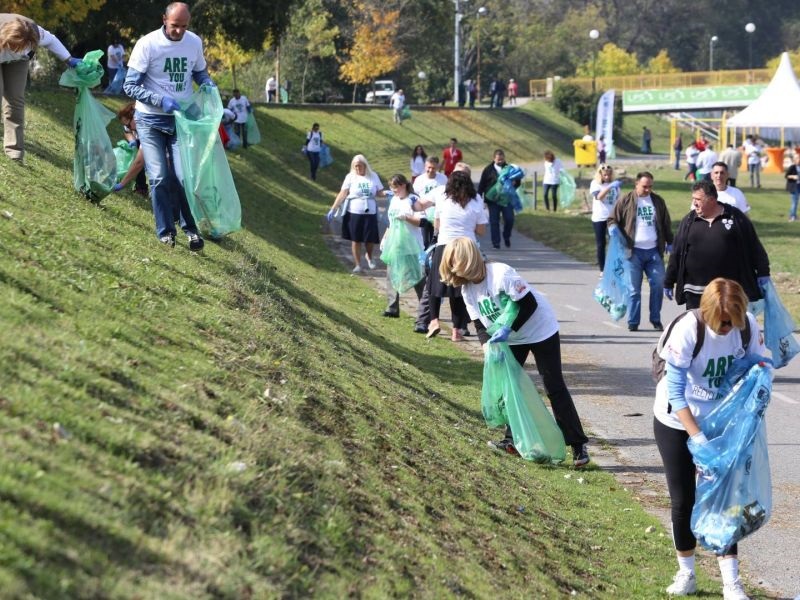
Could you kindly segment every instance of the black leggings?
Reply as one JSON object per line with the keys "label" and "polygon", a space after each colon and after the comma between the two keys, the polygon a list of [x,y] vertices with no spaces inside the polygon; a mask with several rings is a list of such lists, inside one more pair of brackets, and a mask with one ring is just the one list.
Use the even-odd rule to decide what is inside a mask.
{"label": "black leggings", "polygon": [[[563,378],[560,345],[560,337],[558,331],[552,336],[541,342],[530,344],[510,345],[510,349],[518,363],[523,367],[529,352],[533,353],[537,370],[541,376],[546,393],[550,401],[555,419],[564,436],[566,444],[570,446],[585,444],[589,440],[583,431],[582,425],[572,398]],[[507,438],[512,436],[511,429],[507,427],[506,434]]]}
{"label": "black leggings", "polygon": [[[657,446],[661,456],[670,497],[673,540],[677,551],[690,551],[696,548],[696,539],[691,530],[691,516],[695,501],[696,469],[687,446],[688,435],[686,431],[669,427],[654,418],[654,433]],[[725,555],[734,555],[738,553],[736,544],[726,551]]]}

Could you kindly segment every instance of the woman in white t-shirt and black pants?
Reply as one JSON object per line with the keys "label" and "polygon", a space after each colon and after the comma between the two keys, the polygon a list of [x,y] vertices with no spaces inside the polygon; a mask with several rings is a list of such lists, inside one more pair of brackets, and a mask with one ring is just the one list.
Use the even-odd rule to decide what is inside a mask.
{"label": "woman in white t-shirt and black pants", "polygon": [[431,338],[440,333],[439,315],[442,299],[449,298],[453,325],[452,338],[454,342],[463,341],[462,331],[467,329],[469,317],[462,297],[460,287],[444,284],[439,277],[439,265],[447,243],[459,237],[466,237],[477,242],[477,237],[484,234],[488,220],[482,199],[477,193],[469,172],[463,171],[454,171],[449,177],[443,195],[436,199],[434,218],[434,228],[438,233],[430,271],[427,283],[431,318],[426,337]]}
{"label": "woman in white t-shirt and black pants", "polygon": [[377,199],[385,196],[380,178],[371,170],[365,157],[359,153],[352,159],[350,173],[346,176],[340,191],[327,215],[328,221],[332,220],[337,209],[346,201],[342,223],[342,238],[351,241],[351,250],[354,263],[353,273],[361,273],[361,248],[363,243],[366,250],[365,254],[369,270],[377,267],[372,255],[374,246],[380,242],[377,213]]}
{"label": "woman in white t-shirt and black pants", "polygon": [[[473,320],[481,344],[507,342],[516,360],[523,366],[529,353],[533,355],[547,395],[550,400],[555,419],[564,436],[565,441],[572,449],[574,466],[581,467],[589,462],[586,436],[572,398],[563,377],[558,322],[551,307],[545,298],[535,290],[510,266],[497,262],[486,262],[473,239],[459,237],[450,242],[444,252],[439,268],[440,278],[450,285],[460,286],[469,317]],[[518,455],[513,443],[513,433],[508,426],[504,440],[488,442],[493,449]],[[509,310],[519,310],[510,326],[496,324],[500,317]],[[495,330],[491,338],[486,330],[494,325]]]}
{"label": "woman in white t-shirt and black pants", "polygon": [[605,260],[607,225],[607,221],[620,194],[621,181],[613,179],[613,167],[601,163],[596,174],[590,185],[589,192],[593,199],[591,217],[596,243],[596,254],[599,268],[602,273],[604,268]]}
{"label": "woman in white t-shirt and black pants", "polygon": [[319,123],[313,123],[311,130],[307,133],[306,140],[303,150],[309,160],[310,166],[310,173],[311,179],[315,181],[320,162],[320,156],[323,138]]}
{"label": "woman in white t-shirt and black pants", "polygon": [[[654,408],[654,436],[663,463],[670,496],[672,531],[679,569],[672,583],[666,590],[668,594],[681,596],[696,593],[695,566],[696,539],[690,526],[696,491],[696,468],[687,444],[690,437],[698,444],[709,443],[701,428],[704,419],[722,399],[717,397],[728,365],[746,353],[764,356],[766,352],[756,319],[747,312],[749,300],[740,284],[732,280],[717,277],[707,285],[701,297],[699,310],[700,324],[693,310],[674,325],[661,353],[665,363],[665,375],[657,384]],[[738,575],[737,545],[733,545],[718,560],[723,582],[724,599],[747,599]],[[702,345],[695,357],[698,335],[698,324],[705,328]],[[750,338],[747,348],[743,347],[743,332],[749,320]]]}

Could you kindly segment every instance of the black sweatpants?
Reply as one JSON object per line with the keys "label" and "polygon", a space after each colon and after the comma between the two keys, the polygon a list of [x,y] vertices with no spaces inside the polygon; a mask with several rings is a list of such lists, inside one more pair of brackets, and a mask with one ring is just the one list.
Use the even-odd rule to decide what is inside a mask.
{"label": "black sweatpants", "polygon": [[[686,431],[669,427],[654,418],[654,433],[657,446],[661,456],[670,497],[673,540],[677,551],[690,551],[696,548],[696,539],[691,530],[691,516],[695,501],[696,479],[696,468],[687,445],[688,435]],[[737,546],[735,545],[725,552],[734,555],[738,553]]]}
{"label": "black sweatpants", "polygon": [[[555,419],[564,436],[566,444],[570,446],[585,444],[589,440],[583,431],[582,425],[570,393],[563,378],[559,333],[557,332],[552,336],[538,343],[530,344],[517,344],[509,346],[517,362],[523,366],[530,351],[533,354],[537,370],[541,377],[547,395],[550,401]],[[509,426],[506,431],[506,437],[514,437]]]}

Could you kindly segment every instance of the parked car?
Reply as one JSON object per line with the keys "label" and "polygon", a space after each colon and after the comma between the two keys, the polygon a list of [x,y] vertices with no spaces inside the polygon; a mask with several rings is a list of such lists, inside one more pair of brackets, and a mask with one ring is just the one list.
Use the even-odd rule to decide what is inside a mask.
{"label": "parked car", "polygon": [[395,91],[395,83],[391,80],[376,80],[372,88],[367,93],[365,97],[365,102],[375,104],[388,104]]}

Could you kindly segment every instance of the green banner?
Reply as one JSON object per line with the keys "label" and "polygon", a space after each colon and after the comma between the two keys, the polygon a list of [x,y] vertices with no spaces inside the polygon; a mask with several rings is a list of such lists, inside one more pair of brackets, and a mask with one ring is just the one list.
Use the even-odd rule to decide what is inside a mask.
{"label": "green banner", "polygon": [[635,90],[623,91],[623,112],[642,112],[732,108],[742,108],[756,100],[766,88],[768,84],[757,84],[753,85],[708,86],[642,90]]}

